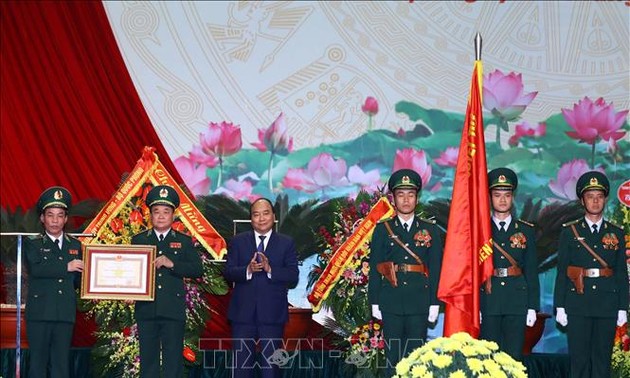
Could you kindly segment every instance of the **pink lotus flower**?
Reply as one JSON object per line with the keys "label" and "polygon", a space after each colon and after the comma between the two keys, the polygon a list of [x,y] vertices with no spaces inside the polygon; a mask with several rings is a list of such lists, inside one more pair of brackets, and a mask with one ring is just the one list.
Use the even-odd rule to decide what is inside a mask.
{"label": "pink lotus flower", "polygon": [[368,96],[365,101],[361,108],[364,113],[368,116],[368,130],[371,130],[373,125],[373,116],[377,114],[378,112],[378,103],[376,99],[374,97]]}
{"label": "pink lotus flower", "polygon": [[293,148],[293,138],[289,138],[284,114],[282,112],[267,129],[258,129],[258,135],[259,141],[251,144],[255,146],[259,151],[264,152],[268,151],[273,154],[277,154],[281,155],[292,152]]}
{"label": "pink lotus flower", "polygon": [[200,138],[201,148],[204,153],[208,155],[214,155],[220,159],[223,157],[232,155],[239,151],[242,147],[241,128],[232,124],[232,123],[223,121],[219,125],[218,123],[210,122],[208,129],[203,133],[200,134]]}
{"label": "pink lotus flower", "polygon": [[311,159],[306,169],[307,170],[290,168],[287,172],[282,183],[285,188],[290,188],[311,193],[317,190],[323,190],[330,187],[338,187],[347,185],[348,181],[345,176],[347,169],[346,163],[344,159],[335,160],[329,153],[321,153]]}
{"label": "pink lotus flower", "polygon": [[[577,181],[581,175],[591,170],[587,162],[582,159],[576,159],[562,165],[559,170],[557,180],[550,180],[549,187],[554,194],[559,197],[564,199],[571,200],[577,199],[576,190],[576,185]],[[603,169],[599,168],[597,170],[604,173]]]}
{"label": "pink lotus flower", "polygon": [[563,116],[571,128],[576,131],[566,132],[570,137],[589,144],[594,144],[598,138],[608,141],[611,139],[618,140],[625,136],[625,131],[620,130],[625,120],[628,110],[622,111],[616,113],[612,103],[606,104],[603,98],[598,98],[594,103],[587,97],[585,97],[573,106],[573,110],[566,109],[562,109]]}
{"label": "pink lotus flower", "polygon": [[370,117],[376,115],[378,112],[378,104],[377,100],[373,97],[372,96],[368,96],[365,101],[361,108],[364,113]]}
{"label": "pink lotus flower", "polygon": [[445,151],[441,152],[439,158],[435,159],[435,163],[441,166],[447,166],[454,167],[457,165],[457,161],[459,153],[459,148],[455,147],[448,147]]}
{"label": "pink lotus flower", "polygon": [[193,195],[208,195],[211,183],[211,182],[206,173],[206,166],[202,165],[195,167],[194,161],[182,155],[173,162],[180,175]]}
{"label": "pink lotus flower", "polygon": [[[190,158],[194,161],[210,166],[215,161],[211,158],[217,159],[220,168],[216,186],[221,186],[223,163],[223,158],[234,154],[242,148],[242,139],[240,127],[233,125],[232,123],[223,121],[219,125],[218,123],[210,122],[208,129],[204,132],[200,134],[200,146],[193,146],[193,150],[190,153]],[[215,162],[212,166],[216,166]]]}
{"label": "pink lotus flower", "polygon": [[240,200],[247,199],[252,202],[261,197],[260,196],[252,193],[253,186],[251,182],[247,180],[239,181],[232,179],[226,181],[223,187],[219,187],[214,193],[217,194],[222,194],[226,196],[230,197],[236,200]]}
{"label": "pink lotus flower", "polygon": [[202,147],[194,144],[192,149],[189,153],[189,159],[196,163],[202,164],[208,167],[208,168],[212,168],[216,167],[219,163],[219,159],[215,156],[206,154],[202,149]]}
{"label": "pink lotus flower", "polygon": [[415,150],[411,148],[401,150],[397,150],[394,161],[393,172],[398,171],[396,170],[407,168],[416,171],[421,177],[423,186],[427,185],[431,177],[432,168],[427,162],[426,155],[423,150]]}
{"label": "pink lotus flower", "polygon": [[519,117],[536,96],[538,92],[524,93],[524,88],[521,75],[511,72],[507,75],[503,74],[500,70],[496,70],[484,78],[483,93],[483,106],[487,109],[491,111],[493,115],[501,118],[507,122],[515,119]]}
{"label": "pink lotus flower", "polygon": [[268,177],[269,191],[273,193],[272,171],[274,154],[285,155],[293,151],[293,138],[288,138],[288,131],[285,120],[284,114],[282,112],[266,130],[258,129],[258,135],[259,141],[251,144],[255,146],[259,151],[264,152],[268,151],[272,153],[269,160],[268,173]]}
{"label": "pink lotus flower", "polygon": [[520,137],[538,137],[542,136],[546,134],[546,123],[542,122],[535,125],[533,125],[526,121],[523,121],[523,123],[516,125],[515,134],[511,136],[508,143],[513,146],[518,145]]}
{"label": "pink lotus flower", "polygon": [[350,183],[358,185],[361,189],[371,193],[379,189],[379,186],[383,185],[380,179],[380,174],[378,169],[374,169],[368,172],[364,172],[358,165],[354,165],[349,168],[348,173],[348,179]]}

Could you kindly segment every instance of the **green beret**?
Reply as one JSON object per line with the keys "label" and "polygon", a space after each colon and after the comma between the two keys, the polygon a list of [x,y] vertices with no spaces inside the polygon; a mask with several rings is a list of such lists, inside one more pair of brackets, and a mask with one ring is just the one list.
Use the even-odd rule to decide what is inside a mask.
{"label": "green beret", "polygon": [[583,192],[590,190],[600,190],[604,192],[605,196],[608,196],[610,186],[609,181],[606,176],[602,173],[598,171],[590,171],[583,174],[578,180],[576,184],[576,193],[578,198],[582,198]]}
{"label": "green beret", "polygon": [[502,167],[491,170],[488,174],[488,182],[490,190],[494,189],[501,190],[509,190],[513,191],[517,189],[518,183],[518,179],[514,171],[510,170],[512,169]]}
{"label": "green beret", "polygon": [[420,191],[422,187],[422,182],[421,178],[419,174],[413,170],[409,169],[400,169],[392,174],[388,182],[388,187],[391,193],[396,189],[415,189],[416,191]]}
{"label": "green beret", "polygon": [[37,205],[37,211],[41,214],[48,208],[61,208],[67,210],[69,210],[71,206],[71,200],[72,200],[70,192],[66,188],[58,186],[54,186],[47,189],[41,194],[38,200]]}
{"label": "green beret", "polygon": [[180,201],[179,196],[173,187],[165,185],[159,185],[152,188],[147,195],[146,199],[146,203],[148,207],[152,207],[154,205],[165,205],[173,207],[175,210],[179,205]]}

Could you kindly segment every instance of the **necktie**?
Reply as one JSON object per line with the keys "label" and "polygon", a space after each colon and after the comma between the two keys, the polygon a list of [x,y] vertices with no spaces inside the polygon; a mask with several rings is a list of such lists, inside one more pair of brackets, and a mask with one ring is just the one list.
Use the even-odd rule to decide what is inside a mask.
{"label": "necktie", "polygon": [[264,252],[264,241],[266,237],[265,235],[260,235],[259,237],[260,241],[257,247],[257,252]]}
{"label": "necktie", "polygon": [[408,233],[409,229],[409,225],[407,223],[403,223],[403,226],[406,232],[407,231]]}
{"label": "necktie", "polygon": [[162,241],[164,240],[164,234],[160,234],[159,236],[159,240]]}
{"label": "necktie", "polygon": [[499,223],[500,227],[500,231],[504,232],[506,231],[505,226],[506,222],[504,221],[500,221]]}
{"label": "necktie", "polygon": [[593,233],[597,233],[598,231],[598,229],[597,224],[593,224],[592,227],[592,231]]}
{"label": "necktie", "polygon": [[54,241],[58,248],[59,247],[60,249],[60,239],[55,239]]}

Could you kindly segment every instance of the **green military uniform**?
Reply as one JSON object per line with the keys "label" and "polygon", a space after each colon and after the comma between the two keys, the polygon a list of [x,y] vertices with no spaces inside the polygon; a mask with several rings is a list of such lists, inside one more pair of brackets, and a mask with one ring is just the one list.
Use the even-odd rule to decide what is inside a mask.
{"label": "green military uniform", "polygon": [[[554,295],[554,307],[565,309],[568,318],[567,335],[572,377],[610,377],[611,356],[618,312],[627,310],[629,302],[629,289],[623,229],[603,219],[600,226],[596,232],[592,231],[587,222],[587,218],[581,218],[563,225],[559,243],[557,273]],[[577,183],[576,189],[579,199],[586,190],[601,190],[608,196],[609,184],[607,179],[601,172],[591,171],[581,176]],[[583,293],[579,294],[577,285],[568,277],[569,267],[578,267],[583,274]],[[605,261],[608,270],[589,252],[587,246]]]}
{"label": "green military uniform", "polygon": [[[436,298],[442,259],[442,235],[434,221],[430,221],[414,216],[409,231],[405,230],[398,216],[380,222],[376,227],[371,240],[370,265],[368,292],[370,304],[379,306],[383,319],[383,332],[387,341],[386,350],[388,362],[394,366],[398,361],[423,343],[427,335],[429,306],[441,303]],[[401,175],[399,171],[395,172],[390,179],[389,187],[391,192],[397,188],[413,187],[419,190],[421,186],[421,179],[415,172],[408,170],[401,170],[409,176]],[[396,275],[398,284],[396,288],[377,271],[377,264],[391,260],[399,269]],[[405,266],[420,266],[415,258],[393,239],[397,236],[403,244],[419,257],[428,271],[428,276],[419,272],[403,272]],[[394,236],[390,235],[385,224],[389,225]]]}
{"label": "green military uniform", "polygon": [[[24,248],[28,272],[28,294],[26,306],[26,328],[30,354],[28,377],[46,377],[49,363],[50,365],[50,377],[69,377],[69,353],[76,313],[76,289],[80,284],[80,272],[68,272],[68,262],[82,257],[82,250],[80,242],[64,233],[59,237],[61,248],[46,232],[38,236],[25,239]],[[40,215],[48,208],[61,208],[67,211],[70,207],[71,201],[70,193],[63,187],[54,187],[44,191],[39,200],[37,206]]]}
{"label": "green military uniform", "polygon": [[[540,292],[537,268],[537,262],[535,232],[533,225],[521,220],[515,220],[510,216],[502,224],[497,225],[498,220],[493,219],[492,226],[492,237],[494,242],[515,260],[517,269],[512,268],[512,264],[506,256],[499,250],[497,246],[493,246],[493,263],[494,271],[489,285],[481,285],[480,305],[482,314],[481,339],[496,341],[500,349],[517,359],[522,359],[522,351],[525,337],[526,315],[529,309],[538,311],[540,306]],[[505,190],[512,191],[516,190],[518,183],[517,175],[511,170],[506,168],[498,168],[489,172],[488,177],[489,186],[491,190]]]}
{"label": "green military uniform", "polygon": [[[164,255],[172,261],[174,266],[169,269],[163,266],[155,272],[155,301],[137,301],[135,305],[135,316],[137,321],[139,334],[141,367],[140,368],[141,377],[160,377],[160,360],[162,361],[164,377],[182,377],[184,360],[182,354],[184,336],[186,300],[186,293],[184,285],[184,277],[194,278],[199,277],[203,274],[201,259],[193,245],[192,239],[186,235],[171,229],[167,233],[161,241],[154,229],[150,229],[132,237],[132,244],[139,245],[153,245],[157,247],[157,257]],[[149,207],[156,205],[166,205],[175,208],[179,205],[179,198],[173,188],[166,186],[156,186],[148,193],[146,202]],[[160,346],[163,354],[160,359]]]}

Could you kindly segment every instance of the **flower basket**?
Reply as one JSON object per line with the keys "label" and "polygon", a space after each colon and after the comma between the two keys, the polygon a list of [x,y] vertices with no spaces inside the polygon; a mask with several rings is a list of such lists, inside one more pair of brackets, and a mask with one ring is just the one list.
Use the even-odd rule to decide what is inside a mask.
{"label": "flower basket", "polygon": [[461,332],[448,337],[441,337],[428,342],[423,346],[415,350],[407,357],[402,359],[396,366],[396,377],[425,377],[464,378],[469,377],[492,378],[523,378],[527,377],[525,366],[504,352],[500,351],[496,343],[484,340],[475,340],[468,333]]}

